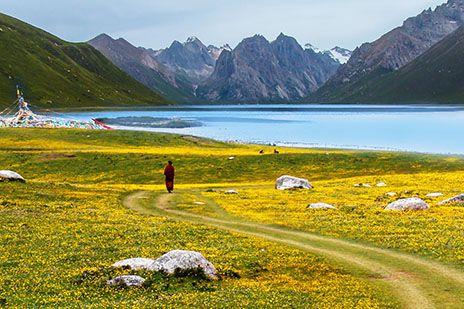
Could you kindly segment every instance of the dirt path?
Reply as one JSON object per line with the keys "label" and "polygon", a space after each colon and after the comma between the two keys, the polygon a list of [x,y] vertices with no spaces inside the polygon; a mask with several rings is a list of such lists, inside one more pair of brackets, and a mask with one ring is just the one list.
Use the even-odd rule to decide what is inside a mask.
{"label": "dirt path", "polygon": [[[246,222],[239,218],[232,217],[213,201],[202,197],[209,211],[214,211],[214,217],[180,210],[175,207],[176,201],[181,195],[160,193],[153,195],[153,192],[143,191],[128,196],[124,201],[124,205],[136,211],[149,215],[159,215],[181,221],[211,226],[229,231],[258,237],[298,248],[327,258],[342,266],[352,274],[363,279],[369,278],[379,285],[386,286],[394,292],[406,308],[464,308],[464,273],[458,270],[443,264],[408,254],[349,241],[330,237],[252,222]],[[148,199],[149,203],[139,203],[143,199]]]}

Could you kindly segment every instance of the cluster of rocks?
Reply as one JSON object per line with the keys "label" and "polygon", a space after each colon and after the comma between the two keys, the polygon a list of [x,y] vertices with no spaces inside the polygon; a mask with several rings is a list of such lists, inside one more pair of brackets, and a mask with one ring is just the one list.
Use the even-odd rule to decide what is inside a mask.
{"label": "cluster of rocks", "polygon": [[[201,268],[204,272],[205,275],[211,278],[217,278],[218,274],[213,264],[206,259],[201,253],[193,251],[177,250],[172,250],[155,260],[146,258],[131,258],[122,260],[113,264],[112,267],[125,267],[131,270],[144,270],[160,272],[160,271],[172,274],[177,270],[184,270]],[[107,285],[124,285],[128,287],[140,286],[144,283],[145,279],[139,276],[133,275],[123,275],[107,281]]]}
{"label": "cluster of rocks", "polygon": [[[411,210],[415,211],[422,210],[429,210],[430,206],[426,202],[421,199],[416,197],[406,198],[395,201],[389,204],[385,208],[385,210],[393,210],[402,211]],[[308,180],[287,175],[283,175],[276,180],[276,189],[285,190],[293,188],[310,189],[313,187]],[[320,203],[312,203],[306,207],[310,209],[338,209],[334,206],[326,203],[318,202]],[[460,194],[452,198],[436,203],[440,205],[448,203],[464,203],[464,194]],[[444,195],[441,193],[436,192],[427,194],[426,197],[437,197]],[[370,184],[355,184],[354,187],[372,187]],[[375,185],[378,187],[387,187],[386,183],[382,182]],[[384,194],[392,197],[397,194],[393,192],[388,192]]]}
{"label": "cluster of rocks", "polygon": [[25,179],[19,174],[13,171],[9,170],[0,170],[0,181],[16,181],[25,182]]}

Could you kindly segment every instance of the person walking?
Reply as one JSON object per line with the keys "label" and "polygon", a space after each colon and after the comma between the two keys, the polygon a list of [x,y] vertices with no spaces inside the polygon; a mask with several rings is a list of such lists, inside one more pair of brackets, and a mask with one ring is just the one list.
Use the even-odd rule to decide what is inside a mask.
{"label": "person walking", "polygon": [[171,193],[173,190],[174,180],[174,176],[175,170],[173,164],[172,166],[172,161],[168,161],[168,163],[166,166],[164,170],[165,180],[166,187],[169,193]]}

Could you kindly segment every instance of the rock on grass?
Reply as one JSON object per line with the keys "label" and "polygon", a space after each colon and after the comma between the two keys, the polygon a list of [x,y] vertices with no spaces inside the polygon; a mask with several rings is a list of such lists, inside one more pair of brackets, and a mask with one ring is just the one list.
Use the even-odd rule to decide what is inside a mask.
{"label": "rock on grass", "polygon": [[178,250],[174,250],[169,252],[158,258],[155,262],[150,265],[149,270],[160,271],[164,271],[172,275],[177,269],[184,270],[191,269],[195,269],[199,267],[203,269],[205,275],[212,278],[217,278],[217,272],[213,264],[206,259],[201,253],[193,251]]}
{"label": "rock on grass", "polygon": [[442,201],[438,203],[436,204],[439,205],[440,205],[448,203],[464,203],[464,194],[460,194],[452,198]]}
{"label": "rock on grass", "polygon": [[430,209],[429,205],[421,199],[419,198],[408,198],[404,199],[398,200],[389,204],[385,209],[386,210],[395,210],[399,211],[412,210],[416,211],[421,210],[426,210]]}
{"label": "rock on grass", "polygon": [[312,187],[311,183],[307,180],[302,178],[292,177],[294,176],[283,175],[276,180],[276,189],[281,190],[285,190],[293,188],[309,189],[313,188]]}
{"label": "rock on grass", "polygon": [[337,208],[330,204],[319,202],[321,203],[314,203],[309,205],[308,208],[313,209],[335,209]]}
{"label": "rock on grass", "polygon": [[117,262],[112,265],[114,267],[128,267],[133,270],[146,269],[148,269],[149,266],[155,262],[155,260],[146,258],[129,258]]}
{"label": "rock on grass", "polygon": [[9,170],[0,170],[0,180],[14,181],[18,181],[25,182],[25,179],[19,174],[13,171]]}
{"label": "rock on grass", "polygon": [[140,286],[145,282],[145,278],[135,275],[123,275],[107,281],[108,286],[109,285],[119,285],[129,287],[135,287]]}

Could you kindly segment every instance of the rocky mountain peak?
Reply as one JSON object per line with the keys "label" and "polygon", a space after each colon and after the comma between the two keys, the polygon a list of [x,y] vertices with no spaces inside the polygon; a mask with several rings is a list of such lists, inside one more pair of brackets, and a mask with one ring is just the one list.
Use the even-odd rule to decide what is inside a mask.
{"label": "rocky mountain peak", "polygon": [[222,50],[223,49],[211,46],[206,47],[196,36],[191,36],[183,44],[178,41],[174,41],[169,48],[156,51],[152,51],[152,56],[160,62],[170,68],[171,71],[183,74],[194,83],[198,83],[210,76],[214,69],[215,64]]}
{"label": "rocky mountain peak", "polygon": [[93,39],[92,40],[92,41],[96,41],[105,42],[111,41],[114,39],[112,38],[108,35],[105,33],[103,33],[97,36]]}
{"label": "rocky mountain peak", "polygon": [[176,40],[174,40],[168,49],[173,50],[182,50],[183,46],[183,44]]}
{"label": "rocky mountain peak", "polygon": [[276,38],[276,40],[271,43],[271,44],[279,46],[285,46],[294,48],[299,50],[303,50],[303,49],[296,39],[290,36],[284,35],[283,33],[279,33],[281,34]]}
{"label": "rocky mountain peak", "polygon": [[201,98],[212,101],[220,101],[218,100],[247,102],[286,101],[300,98],[313,91],[325,82],[330,75],[334,73],[339,64],[326,55],[318,55],[314,53],[306,53],[298,42],[294,38],[281,33],[271,44],[263,35],[257,35],[243,39],[233,51],[223,50],[218,58],[214,72],[197,90],[197,95]]}
{"label": "rocky mountain peak", "polygon": [[194,36],[190,36],[187,40],[186,43],[191,43],[200,41],[201,42],[198,38]]}

